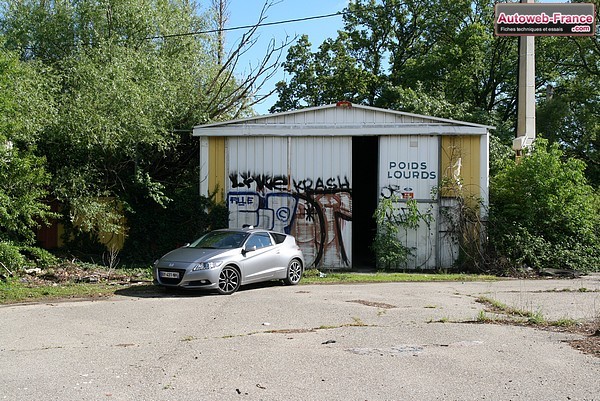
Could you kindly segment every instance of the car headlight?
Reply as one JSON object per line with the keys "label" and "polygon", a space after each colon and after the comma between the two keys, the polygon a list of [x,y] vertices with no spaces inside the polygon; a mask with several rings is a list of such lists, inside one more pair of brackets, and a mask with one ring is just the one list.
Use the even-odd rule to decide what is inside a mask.
{"label": "car headlight", "polygon": [[195,264],[193,268],[192,267],[192,271],[205,270],[216,268],[220,266],[223,262],[221,261],[215,261],[213,262],[203,262]]}

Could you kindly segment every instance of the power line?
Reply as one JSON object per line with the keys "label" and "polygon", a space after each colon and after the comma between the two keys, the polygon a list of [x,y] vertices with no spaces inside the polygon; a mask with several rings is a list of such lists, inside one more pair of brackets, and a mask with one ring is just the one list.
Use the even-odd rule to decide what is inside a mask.
{"label": "power line", "polygon": [[[182,37],[190,36],[213,33],[224,31],[231,31],[243,29],[248,29],[256,27],[262,27],[279,25],[298,22],[328,18],[346,14],[343,11],[339,11],[334,13],[322,15],[300,18],[278,21],[261,23],[252,25],[248,25],[233,27],[218,29],[203,30],[176,34],[169,34],[146,37],[142,40],[149,40]],[[32,50],[35,48],[27,46],[23,49]],[[72,46],[76,46],[76,44],[72,44]]]}
{"label": "power line", "polygon": [[206,30],[190,32],[175,34],[159,35],[151,37],[147,37],[148,40],[155,39],[190,36],[204,34],[221,32],[222,31],[230,31],[242,29],[248,29],[256,27],[261,27],[279,25],[298,22],[302,22],[312,20],[328,18],[345,14],[341,11],[339,11],[334,13],[323,15],[308,17],[293,19],[271,22],[262,23],[251,25],[240,26],[227,28]]}

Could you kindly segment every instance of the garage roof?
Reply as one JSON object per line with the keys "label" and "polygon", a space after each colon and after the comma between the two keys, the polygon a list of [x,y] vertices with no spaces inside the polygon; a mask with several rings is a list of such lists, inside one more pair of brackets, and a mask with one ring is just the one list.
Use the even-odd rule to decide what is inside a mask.
{"label": "garage roof", "polygon": [[337,102],[339,103],[247,118],[196,126],[193,130],[193,136],[327,136],[412,135],[487,135],[488,131],[495,127],[460,121],[433,117],[361,105],[352,104],[348,102]]}

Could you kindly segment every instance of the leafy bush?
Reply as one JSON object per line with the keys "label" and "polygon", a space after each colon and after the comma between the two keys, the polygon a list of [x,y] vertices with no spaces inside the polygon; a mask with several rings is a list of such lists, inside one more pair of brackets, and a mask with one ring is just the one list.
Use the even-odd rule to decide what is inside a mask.
{"label": "leafy bush", "polygon": [[224,228],[228,226],[228,212],[225,204],[215,202],[214,196],[206,197],[198,195],[198,190],[195,185],[177,189],[168,195],[171,200],[166,208],[151,202],[135,205],[135,212],[131,212],[126,216],[129,227],[127,239],[121,254],[124,261],[129,264],[137,265],[150,263],[167,252],[194,240],[206,232],[213,229]]}
{"label": "leafy bush", "polygon": [[44,202],[49,192],[50,175],[47,170],[45,158],[36,155],[35,139],[39,136],[45,126],[53,121],[51,90],[51,80],[37,68],[35,63],[20,63],[18,53],[4,49],[5,40],[0,36],[0,241],[6,242],[2,249],[7,250],[6,243],[33,243],[35,239],[35,230],[38,226],[54,216],[50,211],[50,207]]}
{"label": "leafy bush", "polygon": [[35,247],[18,245],[11,242],[4,241],[0,241],[0,261],[4,267],[0,267],[0,274],[8,273],[7,268],[12,273],[17,273],[21,270],[27,267],[35,267],[44,268],[58,264],[58,260],[54,255],[43,249]]}
{"label": "leafy bush", "polygon": [[8,272],[2,270],[8,269],[13,273],[17,270],[22,269],[26,264],[26,260],[24,256],[19,252],[19,247],[15,245],[10,242],[0,241],[0,261],[4,266],[0,271],[3,274]]}
{"label": "leafy bush", "polygon": [[585,164],[577,159],[563,159],[563,154],[556,144],[549,146],[545,139],[537,139],[531,153],[522,157],[518,162],[510,163],[491,180],[489,237],[491,249],[489,254],[492,266],[504,270],[516,270],[529,267],[537,270],[548,267],[577,269],[587,271],[600,269],[599,261],[600,253],[600,222],[599,197],[587,182],[584,174]]}
{"label": "leafy bush", "polygon": [[431,220],[431,216],[429,213],[425,214],[421,214],[417,207],[417,202],[413,199],[406,201],[406,208],[398,208],[399,198],[394,196],[387,199],[380,199],[379,203],[374,215],[377,225],[377,233],[372,246],[376,256],[377,264],[379,268],[388,269],[398,268],[404,265],[413,254],[413,250],[405,245],[401,240],[402,230],[406,233],[409,229],[417,229],[422,221],[428,224]]}
{"label": "leafy bush", "polygon": [[52,254],[46,250],[38,247],[27,246],[22,248],[21,253],[26,255],[29,260],[35,263],[36,267],[45,268],[58,264],[59,260]]}

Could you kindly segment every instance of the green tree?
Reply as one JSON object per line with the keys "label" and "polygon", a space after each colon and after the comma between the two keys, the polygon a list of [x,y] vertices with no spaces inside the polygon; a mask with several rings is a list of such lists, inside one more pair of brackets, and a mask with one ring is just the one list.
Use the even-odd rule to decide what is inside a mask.
{"label": "green tree", "polygon": [[328,39],[313,54],[308,37],[303,37],[289,51],[284,67],[291,77],[288,82],[280,82],[277,86],[279,99],[271,111],[281,111],[322,104],[340,100],[412,112],[431,114],[498,126],[499,135],[507,138],[511,136],[515,110],[517,41],[512,38],[495,38],[493,28],[494,2],[485,0],[471,1],[408,0],[357,0],[350,3],[344,14],[344,31],[339,31],[336,40]]}
{"label": "green tree", "polygon": [[47,81],[38,65],[29,65],[21,63],[15,53],[0,48],[0,241],[9,241],[16,244],[31,244],[35,241],[34,229],[52,215],[44,201],[48,193],[47,188],[51,177],[46,170],[44,158],[36,156],[34,144],[45,124],[52,120],[54,113],[51,96],[52,82]]}
{"label": "green tree", "polygon": [[286,61],[282,65],[285,71],[293,75],[289,83],[279,82],[276,87],[279,98],[275,105],[269,111],[276,112],[333,103],[342,100],[346,100],[358,103],[368,103],[369,93],[373,76],[364,70],[348,50],[349,44],[349,37],[341,31],[337,39],[326,39],[315,54],[310,52],[311,45],[306,34],[302,36],[294,46],[290,47]]}
{"label": "green tree", "polygon": [[545,139],[538,139],[532,151],[517,162],[512,163],[492,178],[490,196],[490,219],[489,230],[490,244],[493,248],[494,263],[505,262],[506,266],[515,267],[528,267],[539,269],[546,267],[569,268],[587,270],[597,270],[600,256],[600,204],[598,195],[587,182],[584,174],[585,164],[577,159],[565,159],[557,144],[549,145]]}
{"label": "green tree", "polygon": [[[41,64],[61,89],[55,93],[56,120],[43,126],[43,135],[35,136],[36,153],[47,160],[48,171],[52,172],[51,195],[63,204],[64,223],[72,223],[73,232],[83,231],[93,236],[101,232],[119,233],[125,231],[124,216],[131,222],[140,221],[131,217],[146,207],[164,207],[192,182],[197,182],[198,141],[192,138],[191,131],[194,125],[216,120],[235,118],[250,113],[252,104],[262,99],[252,97],[261,87],[261,83],[273,70],[278,48],[274,43],[266,50],[264,59],[244,77],[233,73],[241,56],[253,43],[258,25],[265,17],[266,5],[256,26],[250,28],[237,45],[226,55],[222,48],[222,20],[217,34],[210,33],[214,22],[197,9],[195,3],[182,0],[164,0],[58,1],[11,0],[4,2],[0,18],[0,28],[7,38],[5,47],[16,50],[24,62]],[[128,227],[144,233],[144,227]]]}
{"label": "green tree", "polygon": [[557,88],[553,89],[554,93],[552,97],[541,102],[537,114],[537,127],[539,135],[559,145],[568,157],[573,157],[586,162],[586,174],[591,184],[598,188],[600,184],[600,88],[599,77],[581,77],[576,79],[568,80],[562,80]]}
{"label": "green tree", "polygon": [[[600,38],[596,35],[589,37],[549,37],[537,42],[537,52],[542,52],[542,57],[538,57],[538,64],[544,65],[538,78],[545,86],[547,96],[541,96],[537,116],[537,130],[540,135],[559,145],[568,157],[575,157],[587,163],[586,176],[597,189],[600,184],[600,64]],[[596,21],[600,16],[600,1],[593,0],[596,6]]]}

